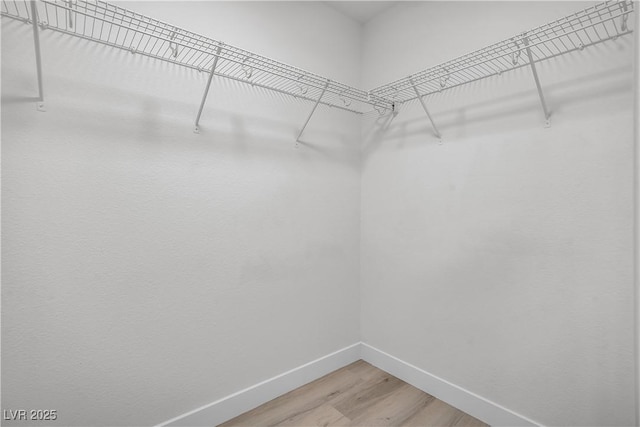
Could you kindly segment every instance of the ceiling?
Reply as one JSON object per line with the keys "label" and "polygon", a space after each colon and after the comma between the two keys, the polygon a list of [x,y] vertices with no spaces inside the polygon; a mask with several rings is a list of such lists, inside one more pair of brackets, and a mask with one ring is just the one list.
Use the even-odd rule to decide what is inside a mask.
{"label": "ceiling", "polygon": [[397,2],[393,1],[325,1],[324,3],[329,6],[348,16],[362,24],[366,23],[379,13],[393,6]]}

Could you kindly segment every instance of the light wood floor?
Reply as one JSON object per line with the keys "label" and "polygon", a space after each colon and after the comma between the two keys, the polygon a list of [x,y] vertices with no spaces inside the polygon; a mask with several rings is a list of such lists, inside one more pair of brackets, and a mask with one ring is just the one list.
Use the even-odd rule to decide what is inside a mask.
{"label": "light wood floor", "polygon": [[244,426],[406,426],[485,426],[488,425],[389,374],[374,367],[364,361],[360,360],[266,403],[221,425],[221,427]]}

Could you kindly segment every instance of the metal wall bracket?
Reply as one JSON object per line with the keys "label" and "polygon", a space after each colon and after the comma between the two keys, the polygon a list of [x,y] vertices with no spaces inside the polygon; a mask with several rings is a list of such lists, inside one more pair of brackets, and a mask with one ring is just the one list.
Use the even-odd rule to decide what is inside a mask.
{"label": "metal wall bracket", "polygon": [[327,80],[324,86],[320,95],[316,101],[305,122],[296,139],[296,143],[300,143],[300,138],[302,135],[311,118],[325,93],[330,82],[330,80]]}
{"label": "metal wall bracket", "polygon": [[422,106],[428,118],[431,123],[434,133],[436,136],[440,141],[441,143],[442,136],[438,130],[429,112],[423,99],[423,97],[419,92],[416,85],[414,84],[413,80],[410,80],[411,85],[413,88],[416,94],[417,98]]}
{"label": "metal wall bracket", "polygon": [[398,116],[399,112],[395,103],[393,104],[392,105],[392,109],[390,115],[390,117],[384,125],[383,130],[384,131],[386,131],[390,126],[394,119]]}
{"label": "metal wall bracket", "polygon": [[541,104],[544,113],[545,121],[545,127],[550,127],[551,125],[550,117],[551,115],[548,109],[542,89],[538,74],[535,65],[534,61],[533,56],[529,47],[529,42],[527,37],[523,37],[523,41],[527,54],[537,89]]}
{"label": "metal wall bracket", "polygon": [[195,122],[194,133],[200,134],[199,123],[203,110],[210,88],[213,78],[215,74],[215,70],[219,59],[223,44],[220,44],[217,48],[214,61],[211,68],[204,93],[202,98]]}
{"label": "metal wall bracket", "polygon": [[33,34],[35,51],[38,86],[38,98],[36,104],[37,111],[44,112],[46,111],[44,101],[43,82],[41,58],[41,54],[37,12],[37,8],[35,0],[30,1],[31,13],[31,18],[33,30]]}

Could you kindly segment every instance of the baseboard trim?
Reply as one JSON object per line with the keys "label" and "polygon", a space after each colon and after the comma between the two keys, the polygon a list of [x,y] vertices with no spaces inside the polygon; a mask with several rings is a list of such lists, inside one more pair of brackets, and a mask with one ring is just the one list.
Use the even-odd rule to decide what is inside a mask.
{"label": "baseboard trim", "polygon": [[541,426],[541,424],[514,412],[502,406],[419,368],[367,344],[361,342],[361,358],[367,362],[393,375],[427,393],[493,426]]}
{"label": "baseboard trim", "polygon": [[155,427],[202,426],[218,425],[271,400],[347,365],[361,359],[393,375],[427,393],[493,426],[541,426],[543,425],[474,393],[365,343],[359,342],[312,361],[225,397],[159,424]]}
{"label": "baseboard trim", "polygon": [[360,359],[361,342],[349,346],[266,380],[206,405],[200,407],[157,425],[157,427],[200,426],[214,426],[229,420],[243,413],[286,393]]}

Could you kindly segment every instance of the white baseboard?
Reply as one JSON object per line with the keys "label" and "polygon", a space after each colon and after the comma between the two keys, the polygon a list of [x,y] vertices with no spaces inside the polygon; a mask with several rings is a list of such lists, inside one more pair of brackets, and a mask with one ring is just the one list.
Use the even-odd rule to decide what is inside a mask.
{"label": "white baseboard", "polygon": [[367,362],[395,376],[421,390],[493,426],[540,426],[541,424],[516,413],[506,408],[465,389],[427,372],[365,343],[361,343],[361,358]]}
{"label": "white baseboard", "polygon": [[162,423],[156,427],[193,426],[216,426],[275,398],[360,359],[360,353],[361,343],[357,343],[320,358],[264,381]]}
{"label": "white baseboard", "polygon": [[540,424],[476,394],[436,376],[367,344],[359,342],[225,397],[162,423],[155,427],[200,426],[215,426],[312,381],[356,361],[361,359],[393,375],[427,393],[493,426],[540,426]]}

